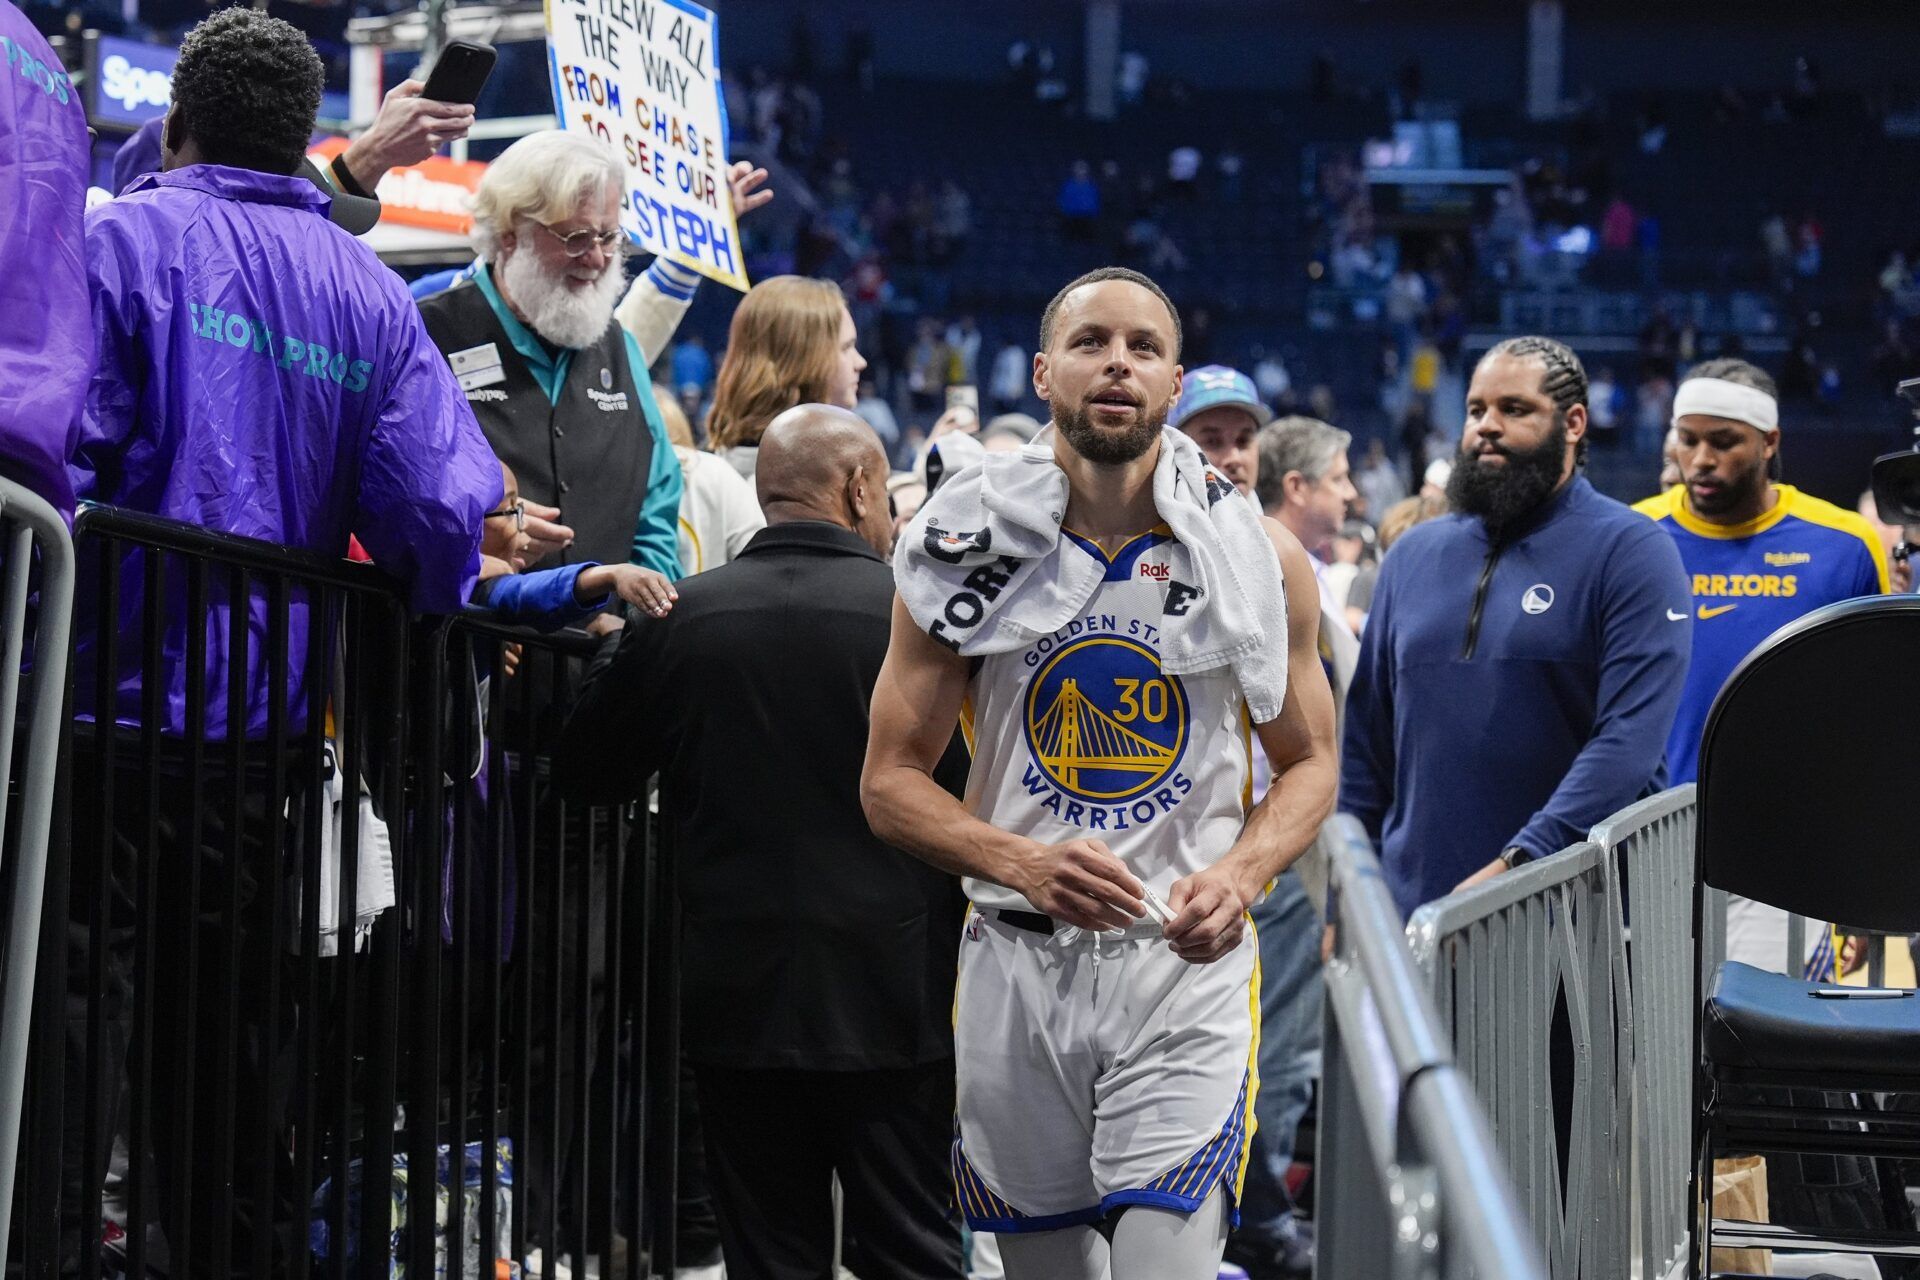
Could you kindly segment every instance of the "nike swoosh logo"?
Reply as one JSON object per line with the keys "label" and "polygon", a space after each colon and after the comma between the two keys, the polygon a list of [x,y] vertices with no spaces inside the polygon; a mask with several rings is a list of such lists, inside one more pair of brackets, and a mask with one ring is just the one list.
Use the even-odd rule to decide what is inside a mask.
{"label": "nike swoosh logo", "polygon": [[1676,611],[1669,609],[1666,613],[1667,620],[1676,621],[1686,620],[1689,615],[1687,613]]}
{"label": "nike swoosh logo", "polygon": [[1737,608],[1738,604],[1729,604],[1724,606],[1710,607],[1703,606],[1698,609],[1697,617],[1702,620],[1710,619],[1731,611]]}

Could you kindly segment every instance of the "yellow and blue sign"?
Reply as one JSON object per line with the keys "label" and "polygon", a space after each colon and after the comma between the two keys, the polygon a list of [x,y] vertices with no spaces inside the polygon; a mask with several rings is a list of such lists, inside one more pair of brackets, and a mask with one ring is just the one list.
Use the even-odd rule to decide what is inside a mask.
{"label": "yellow and blue sign", "polygon": [[550,77],[556,115],[563,129],[599,139],[620,154],[627,178],[621,214],[623,228],[639,248],[669,259],[744,292],[749,287],[728,183],[729,129],[721,83],[717,16],[693,0],[545,0]]}

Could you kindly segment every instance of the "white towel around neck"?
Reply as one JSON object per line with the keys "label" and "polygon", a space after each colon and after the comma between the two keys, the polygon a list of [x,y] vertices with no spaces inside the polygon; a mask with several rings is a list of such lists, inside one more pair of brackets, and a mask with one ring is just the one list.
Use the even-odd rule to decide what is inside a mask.
{"label": "white towel around neck", "polygon": [[[1104,577],[1104,565],[1076,548],[1062,555],[1060,529],[1068,502],[1069,480],[1053,457],[1053,427],[1017,452],[993,454],[947,480],[925,503],[898,540],[894,557],[897,588],[918,626],[967,658],[1010,652],[1056,631],[1085,609]],[[1286,601],[1279,560],[1255,507],[1206,462],[1195,443],[1177,430],[1163,428],[1152,487],[1155,509],[1175,539],[1162,627],[1161,666],[1171,675],[1186,675],[1231,667],[1256,724],[1276,719],[1284,702],[1288,659]]]}

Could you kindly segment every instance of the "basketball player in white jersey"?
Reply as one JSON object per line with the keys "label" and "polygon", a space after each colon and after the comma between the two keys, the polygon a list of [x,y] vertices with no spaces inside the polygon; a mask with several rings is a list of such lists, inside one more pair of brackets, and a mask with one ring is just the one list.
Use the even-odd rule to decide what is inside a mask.
{"label": "basketball player in white jersey", "polygon": [[[1318,654],[1316,577],[1299,543],[1271,519],[1262,523],[1285,584],[1285,693],[1276,718],[1250,726],[1234,667],[1173,676],[1159,666],[1162,618],[1190,607],[1169,569],[1177,549],[1156,508],[1153,483],[1161,449],[1177,447],[1161,428],[1180,387],[1179,319],[1161,289],[1139,274],[1107,268],[1073,282],[1046,309],[1032,382],[1052,411],[1051,459],[1068,481],[1055,557],[1093,557],[1105,570],[1091,600],[1068,625],[1017,649],[969,659],[927,631],[897,595],[890,649],[875,691],[862,801],[879,837],[966,878],[970,899],[955,1008],[959,1127],[953,1155],[957,1202],[974,1230],[997,1233],[1010,1280],[1212,1280],[1218,1269],[1250,1137],[1257,1035],[1257,951],[1246,910],[1310,843],[1332,806],[1337,768],[1333,706]],[[975,753],[964,804],[940,789],[930,776],[959,718]],[[1258,735],[1276,777],[1264,800],[1249,811],[1249,733]],[[1245,501],[1209,471],[1206,487],[1228,502]]]}

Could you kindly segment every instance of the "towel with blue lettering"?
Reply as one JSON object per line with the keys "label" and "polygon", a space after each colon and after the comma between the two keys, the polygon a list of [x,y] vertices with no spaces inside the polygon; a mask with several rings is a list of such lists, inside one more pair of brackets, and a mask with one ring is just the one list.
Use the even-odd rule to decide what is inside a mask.
{"label": "towel with blue lettering", "polygon": [[[894,550],[896,585],[914,621],[936,640],[967,658],[1009,652],[1057,630],[1083,611],[1102,581],[1104,566],[1092,556],[1058,554],[1069,493],[1068,477],[1054,459],[1054,430],[1051,426],[1018,452],[994,454],[945,481],[911,521]],[[1240,683],[1253,723],[1276,720],[1285,698],[1288,653],[1286,603],[1279,560],[1258,513],[1181,432],[1163,428],[1152,485],[1155,509],[1174,534],[1175,546],[1165,599],[1160,662],[1168,673],[1182,676],[1230,666]]]}

